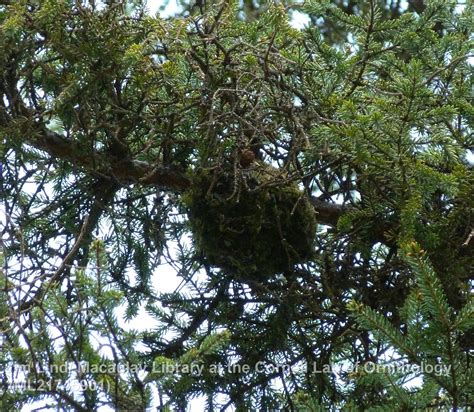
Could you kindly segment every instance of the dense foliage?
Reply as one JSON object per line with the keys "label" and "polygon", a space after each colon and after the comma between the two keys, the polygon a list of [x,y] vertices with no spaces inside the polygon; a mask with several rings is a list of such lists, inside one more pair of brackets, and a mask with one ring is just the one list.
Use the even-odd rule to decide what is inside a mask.
{"label": "dense foliage", "polygon": [[[117,410],[139,411],[153,406],[183,411],[195,396],[203,396],[209,410],[269,410],[369,409],[408,410],[439,407],[465,411],[473,402],[474,306],[472,296],[474,265],[474,208],[472,66],[472,9],[449,1],[356,1],[256,2],[250,1],[182,2],[182,11],[171,17],[151,16],[142,1],[0,0],[0,132],[2,223],[0,326],[0,410],[16,410],[35,400],[56,410],[90,411],[106,405]],[[296,29],[291,22],[306,17],[308,25]]]}

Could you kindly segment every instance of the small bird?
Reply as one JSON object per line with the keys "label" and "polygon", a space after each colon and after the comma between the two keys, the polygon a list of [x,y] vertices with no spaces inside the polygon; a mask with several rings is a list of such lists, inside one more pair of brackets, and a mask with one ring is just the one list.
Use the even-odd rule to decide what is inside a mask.
{"label": "small bird", "polygon": [[251,165],[255,160],[256,156],[254,152],[250,149],[243,149],[240,154],[240,165],[243,167],[247,167]]}

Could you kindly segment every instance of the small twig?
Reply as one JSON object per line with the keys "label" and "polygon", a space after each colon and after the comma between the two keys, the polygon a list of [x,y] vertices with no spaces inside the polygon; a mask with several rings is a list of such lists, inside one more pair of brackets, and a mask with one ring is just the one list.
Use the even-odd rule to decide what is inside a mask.
{"label": "small twig", "polygon": [[464,247],[468,246],[474,236],[474,229],[472,229],[466,240],[462,245]]}

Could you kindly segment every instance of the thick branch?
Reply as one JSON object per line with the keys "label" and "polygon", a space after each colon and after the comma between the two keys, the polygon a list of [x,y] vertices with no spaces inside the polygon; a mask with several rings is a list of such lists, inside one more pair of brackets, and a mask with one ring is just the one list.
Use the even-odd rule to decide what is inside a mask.
{"label": "thick branch", "polygon": [[62,160],[69,161],[95,174],[111,177],[120,182],[126,184],[135,182],[139,182],[145,184],[154,184],[180,191],[188,187],[190,183],[184,172],[176,167],[155,165],[143,161],[128,159],[116,159],[113,155],[109,155],[95,151],[91,153],[90,150],[84,150],[77,142],[71,141],[49,130],[45,129],[33,137],[28,139],[28,143],[37,148],[45,151],[54,157]]}
{"label": "thick branch", "polygon": [[[175,167],[159,165],[154,165],[144,161],[128,159],[116,159],[111,155],[104,154],[96,151],[92,153],[88,150],[84,150],[77,142],[71,141],[45,128],[37,135],[28,139],[28,143],[39,149],[43,150],[55,157],[62,160],[69,161],[93,173],[110,177],[124,184],[134,183],[134,182],[146,185],[159,185],[172,190],[181,191],[190,186],[190,180],[183,171]],[[325,225],[336,226],[338,219],[347,211],[345,206],[322,201],[316,198],[312,198],[312,203],[318,216],[318,222]]]}

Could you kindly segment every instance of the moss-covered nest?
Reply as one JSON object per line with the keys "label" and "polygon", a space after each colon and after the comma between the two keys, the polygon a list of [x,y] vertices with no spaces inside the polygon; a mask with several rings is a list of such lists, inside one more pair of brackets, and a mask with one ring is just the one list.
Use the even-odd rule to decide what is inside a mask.
{"label": "moss-covered nest", "polygon": [[233,173],[223,173],[216,175],[206,172],[197,173],[185,198],[190,222],[196,248],[203,256],[207,263],[231,272],[242,278],[258,278],[267,277],[291,269],[295,264],[306,262],[312,257],[316,227],[315,211],[307,198],[294,182],[290,182],[278,176],[273,168],[261,165],[260,170],[249,172],[237,185]]}

